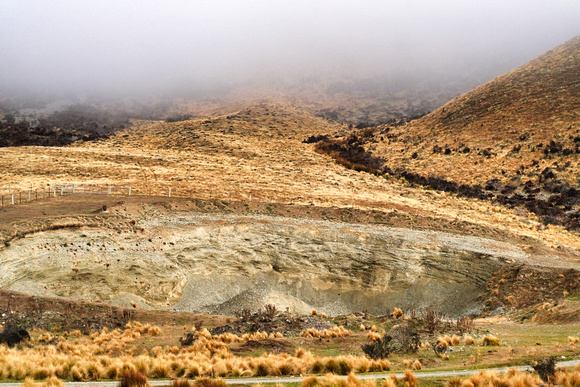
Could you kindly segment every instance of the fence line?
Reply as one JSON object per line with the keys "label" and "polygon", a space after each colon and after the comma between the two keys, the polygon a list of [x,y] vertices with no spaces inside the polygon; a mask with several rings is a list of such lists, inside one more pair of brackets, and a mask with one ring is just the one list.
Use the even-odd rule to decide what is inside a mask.
{"label": "fence line", "polygon": [[[35,200],[45,198],[76,194],[114,195],[131,196],[161,196],[181,198],[194,198],[208,200],[264,201],[270,203],[272,198],[265,195],[256,196],[255,192],[249,192],[246,194],[239,192],[227,192],[219,191],[215,192],[210,189],[204,191],[203,193],[196,190],[184,188],[167,187],[166,189],[135,189],[129,186],[98,185],[94,184],[53,184],[49,187],[24,190],[17,190],[11,187],[8,194],[4,193],[0,193],[0,205],[1,207],[25,203]],[[291,199],[287,202],[293,203],[295,199]]]}
{"label": "fence line", "polygon": [[94,194],[117,195],[132,195],[132,188],[128,187],[95,185],[90,184],[54,184],[48,188],[21,190],[14,189],[10,186],[8,194],[4,193],[0,194],[0,206],[4,206],[20,204],[43,198],[54,197],[73,194]]}

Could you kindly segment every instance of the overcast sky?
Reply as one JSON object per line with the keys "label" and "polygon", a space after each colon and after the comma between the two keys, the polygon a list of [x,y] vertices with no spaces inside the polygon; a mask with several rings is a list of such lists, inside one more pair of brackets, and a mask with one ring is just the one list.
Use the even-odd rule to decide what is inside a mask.
{"label": "overcast sky", "polygon": [[219,85],[269,78],[298,79],[311,76],[367,78],[411,69],[419,75],[432,70],[453,72],[473,68],[483,72],[486,68],[509,70],[580,34],[580,0],[357,0],[100,0],[0,0],[0,87],[6,89],[7,85],[39,91],[72,90],[76,92],[107,91],[124,92]]}

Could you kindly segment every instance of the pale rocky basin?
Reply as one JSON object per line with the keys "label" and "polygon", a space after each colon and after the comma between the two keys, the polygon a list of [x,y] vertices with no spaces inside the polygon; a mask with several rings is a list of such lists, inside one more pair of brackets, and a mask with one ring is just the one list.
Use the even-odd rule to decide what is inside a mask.
{"label": "pale rocky basin", "polygon": [[86,228],[35,233],[0,250],[0,287],[40,295],[53,295],[79,299],[96,300],[127,306],[133,301],[143,308],[177,308],[187,311],[233,314],[243,308],[256,309],[270,302],[282,310],[309,313],[313,309],[333,315],[365,310],[379,315],[394,307],[411,308],[431,307],[453,316],[477,312],[482,305],[475,300],[496,268],[508,262],[527,261],[526,253],[516,246],[488,239],[460,236],[439,232],[417,231],[379,226],[261,216],[211,215],[175,215],[158,213],[137,222],[144,232],[121,231],[102,228]]}

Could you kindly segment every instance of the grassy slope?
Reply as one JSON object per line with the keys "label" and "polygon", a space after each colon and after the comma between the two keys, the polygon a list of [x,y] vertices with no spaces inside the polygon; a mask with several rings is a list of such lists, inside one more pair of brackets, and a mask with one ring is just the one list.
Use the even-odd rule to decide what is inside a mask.
{"label": "grassy slope", "polygon": [[14,188],[44,187],[53,182],[69,182],[131,186],[136,194],[167,195],[171,186],[172,195],[210,199],[218,197],[227,200],[248,200],[250,195],[258,201],[358,208],[402,213],[447,222],[467,222],[483,227],[541,239],[548,246],[576,246],[580,244],[578,237],[557,229],[538,231],[535,217],[486,203],[460,198],[444,193],[412,188],[397,179],[378,177],[345,169],[327,157],[316,153],[311,145],[301,142],[310,135],[333,132],[346,133],[345,127],[321,119],[290,103],[277,101],[253,106],[222,115],[174,123],[143,121],[105,141],[79,143],[66,147],[32,147],[4,148],[0,156],[0,186],[5,190],[10,182]]}
{"label": "grassy slope", "polygon": [[[451,101],[434,112],[405,126],[391,129],[385,134],[387,127],[380,128],[375,142],[367,146],[374,154],[384,157],[392,169],[401,167],[426,175],[444,176],[459,183],[484,185],[487,180],[497,178],[505,182],[535,179],[544,168],[558,164],[557,176],[575,186],[580,185],[577,146],[580,142],[580,37],[576,37],[565,44],[512,71],[489,82]],[[557,152],[545,155],[544,151],[551,141],[557,142],[573,153]],[[442,153],[433,153],[434,146],[442,147]],[[447,148],[452,152],[448,155],[443,154]],[[488,151],[490,156],[484,155],[484,150]]]}

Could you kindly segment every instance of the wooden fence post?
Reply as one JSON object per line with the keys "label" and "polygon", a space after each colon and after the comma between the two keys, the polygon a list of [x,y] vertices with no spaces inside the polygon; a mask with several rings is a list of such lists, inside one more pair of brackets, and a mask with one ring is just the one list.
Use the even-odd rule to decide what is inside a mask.
{"label": "wooden fence post", "polygon": [[169,187],[168,197],[171,197],[171,187]]}

